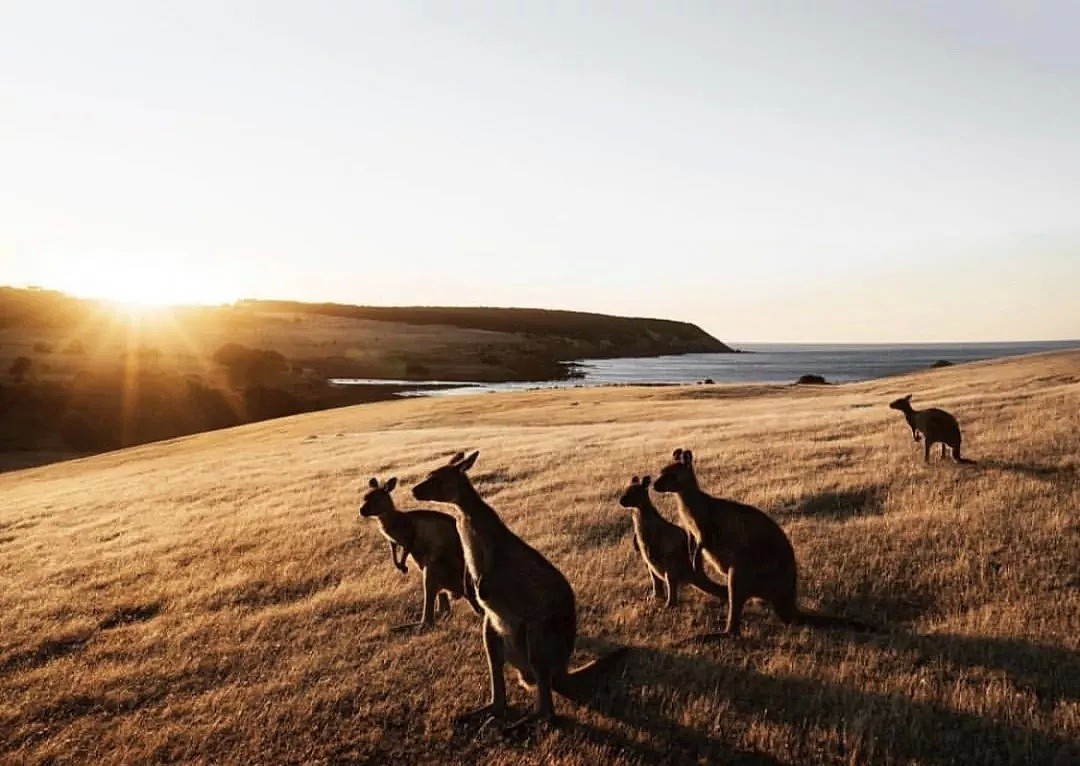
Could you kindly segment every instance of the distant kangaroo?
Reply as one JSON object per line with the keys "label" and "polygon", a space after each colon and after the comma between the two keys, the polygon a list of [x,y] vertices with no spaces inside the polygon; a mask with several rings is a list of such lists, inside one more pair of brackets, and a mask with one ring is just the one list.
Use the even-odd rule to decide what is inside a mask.
{"label": "distant kangaroo", "polygon": [[535,689],[535,710],[514,726],[536,719],[549,721],[555,719],[552,690],[579,702],[586,700],[601,673],[609,668],[626,650],[622,648],[571,672],[568,667],[576,638],[576,608],[574,592],[562,572],[505,526],[494,509],[480,497],[466,473],[474,464],[479,452],[474,452],[466,458],[461,452],[413,488],[413,495],[420,500],[451,503],[459,507],[458,528],[464,549],[467,568],[476,586],[477,598],[484,611],[483,641],[490,673],[491,703],[458,718],[458,723],[503,716],[507,704],[503,665],[508,663],[518,671],[522,686]]}
{"label": "distant kangaroo", "polygon": [[[411,555],[421,570],[423,581],[424,600],[422,616],[418,626],[429,627],[434,624],[437,598],[439,611],[447,615],[451,609],[449,597],[457,598],[465,597],[475,612],[482,613],[473,593],[471,580],[466,575],[463,550],[454,518],[447,514],[430,510],[398,511],[390,494],[397,485],[397,478],[388,479],[381,487],[376,478],[371,478],[359,514],[365,517],[375,517],[384,536],[389,542],[393,564],[403,573],[409,571],[405,560]],[[397,553],[400,545],[401,551],[400,561]]]}
{"label": "distant kangaroo", "polygon": [[709,579],[699,567],[695,568],[691,555],[689,536],[685,530],[662,517],[651,500],[649,493],[651,477],[647,476],[640,480],[635,475],[619,500],[621,506],[632,509],[634,533],[633,542],[634,549],[643,559],[652,581],[654,598],[664,598],[663,589],[666,588],[666,606],[673,607],[678,604],[679,587],[684,584],[692,585],[706,594],[727,601],[729,597],[727,588]]}
{"label": "distant kangaroo", "polygon": [[715,565],[727,574],[729,605],[725,629],[722,633],[706,634],[695,638],[702,640],[738,635],[743,607],[750,598],[759,598],[769,603],[783,622],[823,627],[840,627],[858,630],[872,630],[869,626],[853,620],[799,611],[797,603],[797,570],[793,548],[786,534],[774,521],[757,508],[707,494],[699,487],[692,463],[693,457],[690,450],[676,449],[673,454],[674,461],[664,468],[653,486],[658,492],[677,493],[679,511],[698,549],[694,556],[696,569],[698,556],[702,550]]}
{"label": "distant kangaroo", "polygon": [[961,432],[957,421],[954,416],[943,410],[936,408],[914,410],[911,405],[912,394],[890,402],[889,407],[901,411],[912,431],[913,440],[917,442],[921,439],[924,443],[924,462],[929,462],[930,449],[934,443],[941,443],[941,458],[946,457],[946,445],[951,449],[953,459],[958,463],[973,464],[977,461],[961,457]]}

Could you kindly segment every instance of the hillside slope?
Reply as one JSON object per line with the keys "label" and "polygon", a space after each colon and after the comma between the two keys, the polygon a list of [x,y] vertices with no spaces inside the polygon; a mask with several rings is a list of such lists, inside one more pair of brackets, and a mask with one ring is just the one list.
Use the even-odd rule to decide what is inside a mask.
{"label": "hillside slope", "polygon": [[732,352],[731,348],[691,323],[663,319],[615,316],[596,313],[546,309],[486,307],[400,307],[358,306],[328,303],[316,304],[285,301],[249,300],[239,302],[237,309],[261,312],[319,315],[424,326],[435,325],[481,331],[551,337],[579,347],[578,354],[595,357],[636,356],[698,352]]}
{"label": "hillside slope", "polygon": [[[0,733],[0,762],[410,762],[634,763],[696,760],[757,763],[1050,763],[1080,736],[1080,351],[960,366],[861,384],[834,387],[728,386],[573,390],[383,403],[264,422],[0,476]],[[591,711],[557,699],[565,724],[522,745],[487,732],[474,739],[452,734],[451,717],[485,700],[487,685],[477,618],[462,606],[429,634],[395,633],[388,628],[419,617],[419,577],[394,571],[376,529],[355,516],[363,484],[371,475],[400,477],[399,505],[415,508],[407,488],[448,454],[464,447],[482,450],[473,476],[508,524],[564,570],[578,594],[582,660],[615,643],[636,647],[616,683]],[[782,524],[795,545],[802,576],[802,605],[886,624],[888,633],[868,636],[785,627],[761,607],[747,609],[742,639],[704,648],[676,648],[675,641],[719,624],[722,607],[690,592],[676,611],[653,605],[644,569],[631,551],[629,517],[614,501],[629,476],[657,470],[675,446],[693,447],[704,487],[761,506]],[[921,462],[921,451],[888,400],[909,392],[918,406],[941,405],[958,415],[974,466]],[[522,709],[529,698],[515,687],[511,699]]]}
{"label": "hillside slope", "polygon": [[[156,365],[185,367],[186,371],[205,374],[204,364],[222,344],[235,343],[278,351],[297,367],[330,377],[356,377],[495,381],[559,379],[568,376],[568,360],[587,358],[638,357],[697,352],[732,352],[731,348],[693,324],[669,320],[540,309],[472,307],[386,307],[246,299],[233,305],[206,307],[184,306],[128,316],[107,302],[78,299],[53,291],[0,288],[0,362],[8,366],[17,355],[26,355],[39,368],[82,367],[138,349],[153,353]],[[87,357],[73,360],[35,351],[35,345],[63,350],[75,342]]]}

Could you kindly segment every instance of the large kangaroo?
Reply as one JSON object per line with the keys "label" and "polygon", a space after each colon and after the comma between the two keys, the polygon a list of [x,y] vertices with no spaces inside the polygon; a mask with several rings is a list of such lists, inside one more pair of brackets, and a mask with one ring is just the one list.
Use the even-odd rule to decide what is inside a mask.
{"label": "large kangaroo", "polygon": [[797,570],[793,548],[786,534],[773,520],[757,508],[730,500],[713,497],[700,489],[693,467],[693,457],[690,450],[676,449],[673,454],[674,461],[664,468],[654,484],[656,491],[677,494],[679,513],[690,532],[698,549],[695,560],[701,550],[728,578],[729,607],[724,631],[696,637],[704,640],[738,635],[743,607],[750,598],[758,598],[768,602],[783,622],[825,627],[843,627],[859,630],[871,630],[869,626],[852,620],[800,611],[797,604]]}
{"label": "large kangaroo", "polygon": [[[391,494],[397,484],[397,477],[388,479],[381,487],[376,477],[369,480],[369,488],[359,512],[362,517],[375,517],[383,535],[389,542],[393,563],[403,574],[409,571],[405,560],[411,555],[421,570],[424,596],[422,617],[418,626],[429,627],[434,625],[436,610],[448,615],[451,608],[450,599],[466,598],[473,610],[480,614],[481,610],[475,599],[470,578],[466,574],[463,550],[454,518],[448,514],[429,510],[416,510],[404,513],[397,511]],[[397,554],[400,546],[401,552],[400,561]]]}
{"label": "large kangaroo", "polygon": [[458,529],[464,548],[467,569],[475,584],[477,598],[484,612],[483,641],[489,667],[491,703],[458,718],[459,723],[502,716],[507,705],[503,667],[506,662],[517,670],[523,687],[535,689],[535,710],[514,726],[532,719],[554,720],[552,690],[577,701],[585,701],[597,679],[625,651],[625,647],[571,672],[568,667],[576,638],[576,608],[574,592],[561,571],[504,525],[495,510],[480,497],[466,473],[474,464],[479,452],[474,452],[466,458],[461,452],[413,488],[413,495],[420,500],[453,503],[459,510]]}
{"label": "large kangaroo", "polygon": [[951,449],[953,459],[958,463],[973,464],[977,461],[961,457],[961,432],[956,418],[946,411],[936,408],[916,410],[911,407],[912,394],[890,402],[889,407],[902,412],[911,430],[914,441],[918,442],[921,438],[924,443],[924,462],[929,462],[930,449],[934,443],[941,443],[941,458],[946,457],[946,445]]}
{"label": "large kangaroo", "polygon": [[689,584],[707,594],[726,601],[729,597],[727,588],[709,579],[699,567],[695,567],[692,560],[689,536],[685,530],[662,517],[650,498],[649,491],[651,476],[639,480],[635,475],[619,500],[621,506],[632,509],[634,533],[633,542],[634,548],[644,561],[652,582],[654,598],[664,598],[663,591],[666,587],[666,607],[675,607],[678,603],[679,588],[684,584]]}

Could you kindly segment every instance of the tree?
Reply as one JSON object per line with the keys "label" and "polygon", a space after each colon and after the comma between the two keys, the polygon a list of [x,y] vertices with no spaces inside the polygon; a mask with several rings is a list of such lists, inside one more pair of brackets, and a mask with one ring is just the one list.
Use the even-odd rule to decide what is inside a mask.
{"label": "tree", "polygon": [[288,372],[289,366],[285,359],[279,352],[271,350],[253,349],[234,343],[228,343],[217,349],[212,358],[215,363],[224,367],[230,383],[235,388],[239,389],[261,385],[284,373]]}
{"label": "tree", "polygon": [[17,382],[21,382],[32,367],[32,360],[25,356],[19,356],[11,364],[8,371],[11,377]]}

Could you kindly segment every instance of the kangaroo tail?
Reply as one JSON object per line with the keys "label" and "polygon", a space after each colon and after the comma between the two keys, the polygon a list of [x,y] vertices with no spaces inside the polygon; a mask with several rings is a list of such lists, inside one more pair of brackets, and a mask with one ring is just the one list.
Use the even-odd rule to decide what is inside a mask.
{"label": "kangaroo tail", "polygon": [[694,587],[709,595],[725,602],[729,600],[729,594],[727,586],[717,583],[701,572],[695,571],[690,582]]}
{"label": "kangaroo tail", "polygon": [[977,461],[969,458],[957,457],[956,462],[963,464],[976,464]]}
{"label": "kangaroo tail", "polygon": [[556,692],[580,704],[588,701],[592,697],[601,681],[623,658],[629,651],[629,647],[621,647],[580,667],[557,676],[553,682],[553,687]]}
{"label": "kangaroo tail", "polygon": [[854,619],[816,613],[799,611],[794,621],[796,624],[805,625],[817,628],[836,629],[841,629],[859,632],[881,632],[881,628]]}

